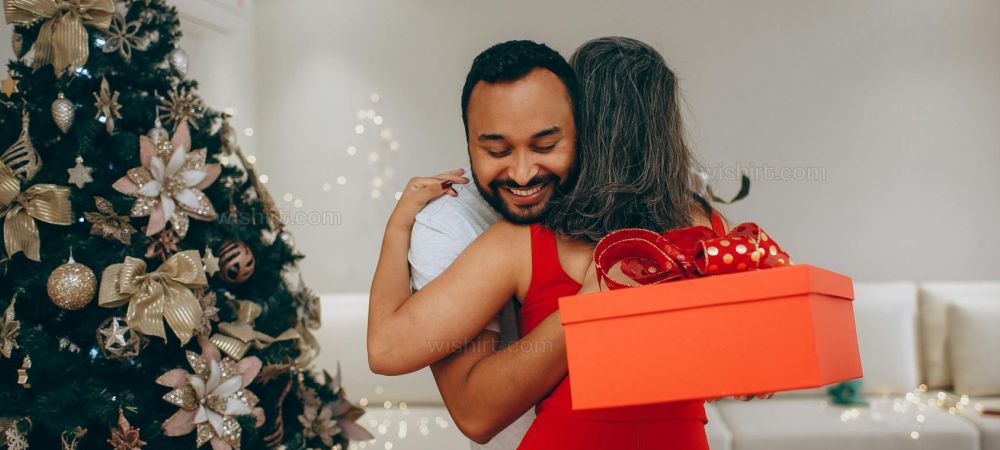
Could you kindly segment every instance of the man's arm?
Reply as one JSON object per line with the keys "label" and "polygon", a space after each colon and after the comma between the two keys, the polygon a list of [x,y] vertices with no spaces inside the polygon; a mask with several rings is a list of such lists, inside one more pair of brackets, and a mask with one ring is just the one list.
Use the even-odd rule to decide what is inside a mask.
{"label": "man's arm", "polygon": [[501,349],[499,343],[499,333],[484,331],[461,350],[431,365],[432,372],[449,413],[462,433],[477,443],[484,444],[545,397],[566,376],[567,368],[563,331],[557,312],[549,316],[526,336]]}

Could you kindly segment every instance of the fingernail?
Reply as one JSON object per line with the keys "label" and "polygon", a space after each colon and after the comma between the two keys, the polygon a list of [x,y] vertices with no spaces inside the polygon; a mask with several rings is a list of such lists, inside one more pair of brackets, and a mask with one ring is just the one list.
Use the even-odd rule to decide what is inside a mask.
{"label": "fingernail", "polygon": [[445,180],[447,181],[443,181],[441,184],[442,189],[446,189],[444,190],[451,188],[453,184],[453,182],[449,180]]}

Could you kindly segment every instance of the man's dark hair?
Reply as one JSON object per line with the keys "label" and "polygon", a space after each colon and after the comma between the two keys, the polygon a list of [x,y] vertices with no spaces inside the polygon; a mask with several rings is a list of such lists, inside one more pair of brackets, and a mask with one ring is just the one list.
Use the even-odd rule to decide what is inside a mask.
{"label": "man's dark hair", "polygon": [[521,79],[536,69],[545,69],[559,77],[568,92],[574,113],[574,121],[576,117],[578,92],[576,75],[571,67],[560,54],[546,45],[526,40],[513,40],[494,45],[481,53],[474,59],[463,88],[461,103],[463,122],[468,140],[468,103],[473,89],[478,82],[494,83],[511,82]]}

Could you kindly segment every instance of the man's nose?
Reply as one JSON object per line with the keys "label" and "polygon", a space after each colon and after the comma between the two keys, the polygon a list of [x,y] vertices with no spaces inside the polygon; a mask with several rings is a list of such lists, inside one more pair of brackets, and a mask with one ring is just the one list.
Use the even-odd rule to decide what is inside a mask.
{"label": "man's nose", "polygon": [[512,180],[522,186],[526,186],[536,175],[538,173],[538,169],[531,157],[530,152],[524,151],[518,153],[518,155],[514,163],[509,169],[509,175]]}

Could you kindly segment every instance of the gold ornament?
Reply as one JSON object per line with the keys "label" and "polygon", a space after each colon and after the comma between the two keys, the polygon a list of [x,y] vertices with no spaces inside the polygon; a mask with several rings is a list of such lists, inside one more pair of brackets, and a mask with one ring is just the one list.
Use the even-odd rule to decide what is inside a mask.
{"label": "gold ornament", "polygon": [[141,259],[126,257],[124,263],[110,265],[103,271],[100,284],[99,305],[103,307],[117,307],[127,303],[126,321],[133,331],[167,340],[163,323],[164,319],[183,344],[187,343],[201,323],[203,312],[197,298],[191,290],[207,288],[207,280],[200,257],[196,250],[186,250],[172,256],[153,272],[146,274],[146,263]]}
{"label": "gold ornament", "polygon": [[84,265],[78,263],[70,256],[69,261],[53,270],[47,282],[47,292],[52,302],[61,308],[69,310],[77,310],[86,306],[94,297],[96,290],[96,277],[91,269]]}
{"label": "gold ornament", "polygon": [[68,182],[75,185],[81,190],[85,184],[93,181],[92,174],[93,168],[83,165],[83,159],[81,156],[77,156],[75,160],[76,164],[73,168],[67,169],[69,176]]}
{"label": "gold ornament", "polygon": [[174,254],[179,251],[178,244],[180,240],[176,233],[173,229],[168,229],[159,233],[156,238],[152,239],[147,247],[145,255],[146,259],[151,259],[156,258],[164,261]]}
{"label": "gold ornament", "polygon": [[15,29],[11,37],[11,44],[13,53],[17,59],[22,58],[30,49],[30,47],[26,45],[22,34]]}
{"label": "gold ornament", "polygon": [[25,450],[29,449],[26,437],[15,427],[11,427],[6,429],[4,433],[7,447],[8,450]]}
{"label": "gold ornament", "polygon": [[4,5],[7,23],[29,26],[40,20],[44,20],[34,45],[35,52],[34,65],[35,69],[52,63],[57,76],[61,76],[69,66],[83,66],[89,57],[89,37],[85,25],[102,30],[108,30],[115,7],[112,0],[4,0]]}
{"label": "gold ornament", "polygon": [[163,424],[163,434],[167,436],[184,436],[196,430],[196,447],[200,447],[211,441],[213,450],[230,450],[240,448],[242,429],[235,416],[255,415],[258,428],[264,422],[263,409],[256,406],[259,398],[246,388],[260,371],[262,363],[257,357],[248,357],[238,361],[228,358],[222,358],[218,349],[205,339],[201,337],[202,355],[187,351],[187,360],[195,373],[189,373],[183,369],[173,369],[156,380],[158,384],[174,389],[162,398],[180,409]]}
{"label": "gold ornament", "polygon": [[112,316],[105,319],[100,325],[97,330],[97,342],[101,352],[105,357],[124,361],[139,355],[145,342],[142,336],[139,333],[132,331],[121,317]]}
{"label": "gold ornament", "polygon": [[274,342],[298,339],[300,335],[293,329],[287,330],[275,338],[254,329],[254,322],[262,314],[262,308],[252,301],[240,300],[238,304],[237,321],[220,323],[218,327],[220,332],[211,337],[212,343],[229,356],[235,359],[241,359],[249,349],[251,345],[258,349],[264,349]]}
{"label": "gold ornament", "polygon": [[80,439],[87,433],[87,429],[79,426],[74,429],[65,431],[61,435],[62,450],[76,450]]}
{"label": "gold ornament", "polygon": [[303,413],[298,416],[298,420],[303,427],[303,436],[307,439],[320,438],[324,445],[329,447],[334,445],[333,437],[342,431],[333,418],[333,404],[328,404],[321,408],[320,406],[306,407]]}
{"label": "gold ornament", "polygon": [[197,121],[204,117],[205,107],[201,99],[186,87],[175,85],[168,93],[166,98],[161,99],[160,107],[164,110],[160,112],[160,118],[165,122],[172,123],[176,130],[181,124],[186,123],[195,129],[199,129]]}
{"label": "gold ornament", "polygon": [[142,22],[138,20],[127,22],[123,13],[120,12],[113,15],[107,34],[107,38],[105,44],[102,48],[102,52],[107,53],[111,53],[117,51],[125,62],[130,62],[132,49],[143,51],[147,49],[150,43],[149,35],[140,37],[139,32]]}
{"label": "gold ornament", "polygon": [[206,248],[205,252],[205,256],[203,256],[203,261],[205,264],[205,270],[209,277],[213,276],[220,270],[219,265],[219,259],[213,253],[211,248]]}
{"label": "gold ornament", "polygon": [[235,284],[242,283],[246,281],[254,272],[255,266],[255,258],[250,248],[243,241],[235,240],[228,240],[222,243],[219,256],[221,267],[220,276],[224,281]]}
{"label": "gold ornament", "polygon": [[4,164],[11,168],[17,177],[23,181],[28,181],[41,169],[42,163],[40,157],[31,142],[29,131],[29,118],[27,110],[22,112],[22,126],[20,135],[13,145],[4,151],[0,158]]}
{"label": "gold ornament", "polygon": [[98,212],[85,212],[84,215],[86,220],[92,224],[90,235],[100,236],[109,240],[116,240],[127,246],[131,243],[131,234],[137,231],[131,226],[127,217],[116,214],[111,203],[102,197],[95,196],[95,202]]}
{"label": "gold ornament", "polygon": [[49,184],[34,184],[23,192],[20,191],[21,183],[12,170],[5,164],[0,161],[0,214],[4,215],[4,242],[8,257],[23,251],[26,257],[34,261],[40,261],[40,247],[39,234],[35,219],[58,225],[72,225],[73,215],[69,198],[70,190],[66,187]]}
{"label": "gold ornament", "polygon": [[16,340],[19,334],[20,324],[16,319],[15,315],[15,311],[16,293],[5,310],[2,320],[0,320],[0,354],[6,358],[11,358],[12,352],[18,345]]}
{"label": "gold ornament", "polygon": [[2,81],[2,87],[0,87],[0,92],[2,92],[6,97],[10,98],[13,94],[18,93],[17,81],[14,77],[15,74],[14,71],[9,71],[9,76]]}
{"label": "gold ornament", "polygon": [[219,321],[218,312],[221,310],[216,306],[217,296],[215,292],[210,291],[199,297],[199,302],[203,310],[202,321],[196,333],[201,336],[210,336],[212,329],[212,323]]}
{"label": "gold ornament", "polygon": [[17,382],[25,389],[30,389],[31,387],[29,380],[28,370],[30,369],[32,364],[30,356],[25,356],[21,368],[17,370],[18,377]]}
{"label": "gold ornament", "polygon": [[140,148],[141,166],[129,169],[128,173],[113,184],[113,188],[122,193],[136,197],[131,213],[132,217],[151,216],[145,235],[151,236],[163,230],[168,221],[181,239],[186,235],[190,218],[206,221],[216,221],[217,214],[209,199],[202,191],[217,179],[221,170],[220,164],[205,164],[206,150],[202,149],[190,151],[191,143],[190,133],[186,123],[181,123],[170,141],[162,140],[155,144],[148,136],[140,136]]}
{"label": "gold ornament", "polygon": [[72,126],[75,118],[75,104],[70,100],[65,97],[64,93],[60,92],[57,96],[57,99],[51,104],[51,112],[53,120],[62,133],[66,134]]}
{"label": "gold ornament", "polygon": [[132,427],[124,415],[122,408],[119,408],[119,416],[117,424],[117,428],[111,428],[110,431],[111,436],[107,441],[113,450],[140,450],[148,444],[140,439],[140,429]]}
{"label": "gold ornament", "polygon": [[101,121],[103,118],[108,134],[112,134],[115,126],[115,118],[119,119],[122,117],[120,111],[121,105],[118,101],[119,91],[111,91],[108,82],[106,78],[102,78],[100,93],[94,93],[95,100],[95,107],[97,111],[95,118]]}

